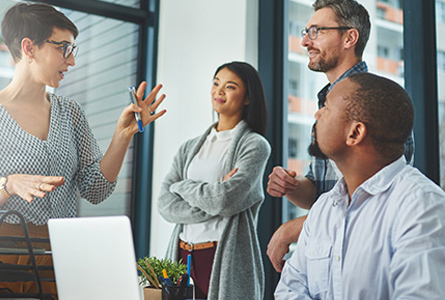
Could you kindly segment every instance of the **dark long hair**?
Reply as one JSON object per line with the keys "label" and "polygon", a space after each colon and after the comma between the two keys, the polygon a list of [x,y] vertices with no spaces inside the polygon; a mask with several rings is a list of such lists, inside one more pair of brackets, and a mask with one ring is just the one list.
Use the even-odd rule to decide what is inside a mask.
{"label": "dark long hair", "polygon": [[266,100],[262,83],[259,74],[254,67],[247,63],[236,61],[224,64],[218,67],[214,75],[214,78],[219,71],[225,68],[233,72],[240,77],[246,88],[246,95],[249,99],[249,104],[245,106],[242,118],[254,132],[256,132],[264,136],[266,130],[268,114]]}

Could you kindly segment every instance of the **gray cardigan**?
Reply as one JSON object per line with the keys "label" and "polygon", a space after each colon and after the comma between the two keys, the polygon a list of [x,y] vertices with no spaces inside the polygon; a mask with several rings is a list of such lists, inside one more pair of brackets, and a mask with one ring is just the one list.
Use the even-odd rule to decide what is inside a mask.
{"label": "gray cardigan", "polygon": [[168,222],[176,223],[168,248],[167,257],[177,261],[178,253],[179,235],[182,231],[182,224],[192,224],[206,221],[216,216],[228,218],[216,251],[211,276],[208,296],[208,300],[223,300],[244,299],[261,300],[264,296],[264,268],[257,233],[258,212],[264,199],[263,178],[265,167],[271,151],[270,146],[265,138],[249,129],[246,123],[242,121],[240,128],[234,136],[227,152],[226,163],[223,167],[225,175],[236,166],[239,170],[228,180],[224,182],[210,183],[190,180],[185,177],[190,163],[199,150],[210,131],[211,127],[201,136],[190,140],[183,144],[176,155],[171,168],[163,182],[158,202],[158,209],[160,213]]}

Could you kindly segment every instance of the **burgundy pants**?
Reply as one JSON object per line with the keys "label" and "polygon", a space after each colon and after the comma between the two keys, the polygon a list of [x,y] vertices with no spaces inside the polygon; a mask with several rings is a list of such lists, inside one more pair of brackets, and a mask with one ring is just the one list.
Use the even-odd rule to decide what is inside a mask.
{"label": "burgundy pants", "polygon": [[187,263],[188,255],[191,254],[191,276],[193,280],[195,287],[195,299],[207,299],[208,292],[211,272],[215,253],[216,251],[216,246],[211,248],[206,249],[189,251],[187,250],[179,249],[179,257],[182,258],[182,263],[186,265]]}

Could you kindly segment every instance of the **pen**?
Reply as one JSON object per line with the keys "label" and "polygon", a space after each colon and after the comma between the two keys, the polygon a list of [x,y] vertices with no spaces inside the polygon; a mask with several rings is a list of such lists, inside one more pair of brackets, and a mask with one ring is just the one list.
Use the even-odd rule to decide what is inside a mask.
{"label": "pen", "polygon": [[[137,100],[136,97],[136,91],[134,87],[130,87],[129,90],[131,102],[137,106],[138,106]],[[144,130],[142,125],[142,121],[139,112],[134,112],[135,116],[138,126],[139,132],[143,132]]]}
{"label": "pen", "polygon": [[187,285],[190,286],[191,269],[191,254],[188,254],[187,261],[187,272],[188,276]]}
{"label": "pen", "polygon": [[163,275],[164,279],[163,277],[165,283],[167,284],[165,285],[172,286],[172,284],[171,280],[167,275],[166,269],[163,269]]}

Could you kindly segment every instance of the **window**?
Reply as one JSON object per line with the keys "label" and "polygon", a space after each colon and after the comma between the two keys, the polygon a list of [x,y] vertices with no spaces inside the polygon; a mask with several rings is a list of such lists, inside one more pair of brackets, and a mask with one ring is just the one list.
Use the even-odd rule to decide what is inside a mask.
{"label": "window", "polygon": [[[56,93],[72,98],[82,105],[94,134],[100,146],[102,152],[106,151],[112,138],[117,121],[123,109],[129,102],[127,88],[136,84],[138,32],[139,26],[134,24],[79,12],[67,10],[62,10],[78,27],[80,33],[76,41],[79,48],[79,52],[76,61],[76,66],[70,69]],[[79,216],[100,215],[110,215],[123,214],[130,215],[131,201],[132,147],[130,146],[121,170],[115,192],[105,201],[98,205],[93,205],[84,200],[79,201],[78,212]]]}
{"label": "window", "polygon": [[293,79],[290,79],[289,82],[289,94],[293,95],[297,95],[298,91],[298,81]]}
{"label": "window", "polygon": [[438,50],[437,55],[437,65],[439,73],[444,73],[445,71],[445,51]]}
{"label": "window", "polygon": [[440,23],[443,24],[445,23],[445,2],[441,1],[442,0],[437,0],[436,3],[436,21],[438,25]]}
{"label": "window", "polygon": [[385,58],[388,58],[389,56],[389,48],[384,46],[378,46],[377,50],[378,56]]}
{"label": "window", "polygon": [[[13,61],[3,40],[3,37],[0,31],[0,90],[4,88],[9,83],[13,76],[14,72],[14,68]],[[13,4],[12,0],[10,1],[0,1],[0,21],[1,21],[6,10]]]}
{"label": "window", "polygon": [[296,158],[298,155],[298,141],[296,139],[290,138],[289,137],[288,146],[288,154],[289,158]]}

